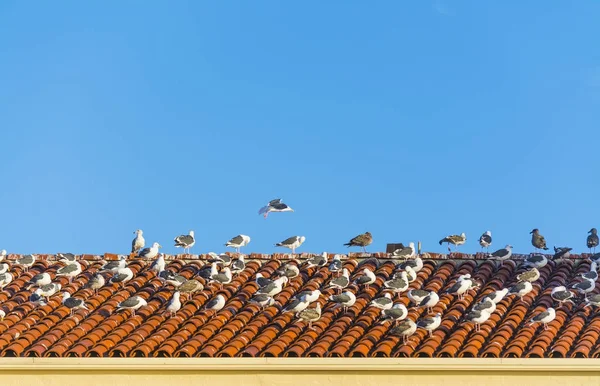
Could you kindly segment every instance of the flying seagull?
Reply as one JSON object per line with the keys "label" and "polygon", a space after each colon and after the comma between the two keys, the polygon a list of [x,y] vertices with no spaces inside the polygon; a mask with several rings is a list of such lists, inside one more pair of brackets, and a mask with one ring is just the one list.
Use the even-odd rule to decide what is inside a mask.
{"label": "flying seagull", "polygon": [[546,241],[544,237],[540,234],[538,229],[536,228],[529,233],[533,235],[532,236],[531,242],[532,244],[535,248],[537,251],[539,249],[548,250],[548,247],[546,245]]}
{"label": "flying seagull", "polygon": [[447,236],[438,242],[441,246],[444,242],[448,244],[448,251],[450,251],[450,244],[452,244],[455,246],[455,250],[457,250],[458,246],[465,244],[466,240],[466,235],[464,232],[459,235],[451,235]]}
{"label": "flying seagull", "polygon": [[592,228],[588,233],[590,233],[590,234],[587,238],[587,246],[590,250],[590,254],[592,253],[592,249],[593,249],[593,253],[595,253],[596,249],[600,242],[599,236],[598,236],[596,228]]}
{"label": "flying seagull", "polygon": [[502,266],[504,261],[509,259],[512,255],[512,246],[510,245],[506,245],[505,248],[500,249],[489,255],[488,258],[495,260],[499,260],[501,261],[500,265]]}
{"label": "flying seagull", "polygon": [[556,315],[555,309],[551,307],[546,310],[535,316],[530,320],[530,325],[532,325],[536,323],[543,323],[544,327],[544,331],[548,329],[548,323],[549,323],[555,319]]}
{"label": "flying seagull", "polygon": [[70,311],[70,315],[73,316],[76,310],[80,308],[81,308],[88,310],[90,310],[85,306],[85,302],[81,299],[76,299],[78,298],[71,297],[70,293],[66,292],[63,292],[63,297],[62,304],[66,306]]}
{"label": "flying seagull", "polygon": [[132,310],[132,316],[134,317],[136,313],[136,310],[148,304],[146,303],[148,302],[139,296],[135,295],[131,297],[124,301],[119,303],[116,310],[117,312],[123,309],[128,309]]}
{"label": "flying seagull", "polygon": [[225,245],[227,247],[231,247],[235,249],[239,254],[241,247],[248,245],[251,240],[250,236],[245,235],[241,234],[230,239]]}
{"label": "flying seagull", "polygon": [[281,199],[272,199],[267,205],[263,207],[259,210],[258,214],[263,214],[263,215],[265,219],[267,218],[269,213],[272,212],[294,212],[294,210],[286,204],[283,203]]}
{"label": "flying seagull", "polygon": [[174,246],[176,247],[183,248],[185,253],[189,254],[190,252],[191,247],[193,247],[195,243],[194,231],[190,230],[188,235],[180,235],[174,238],[174,242],[175,242]]}
{"label": "flying seagull", "polygon": [[163,247],[157,242],[154,242],[150,248],[145,248],[140,251],[138,255],[138,257],[142,258],[151,259],[155,258],[158,254],[159,253],[158,249]]}
{"label": "flying seagull", "polygon": [[145,247],[145,240],[143,236],[143,231],[139,229],[133,232],[136,235],[132,242],[132,248],[131,253],[136,253],[138,252]]}
{"label": "flying seagull", "polygon": [[275,246],[283,247],[291,249],[293,255],[294,253],[295,255],[295,249],[299,247],[303,244],[305,240],[305,236],[292,236],[279,243],[275,244]]}
{"label": "flying seagull", "polygon": [[479,242],[479,243],[482,248],[486,248],[487,251],[492,243],[492,240],[491,231],[487,231],[480,237]]}
{"label": "flying seagull", "polygon": [[366,252],[366,246],[370,245],[371,244],[373,240],[372,236],[370,232],[366,232],[363,234],[361,234],[353,238],[347,243],[343,244],[349,247],[354,246],[358,246],[362,248],[363,252],[367,253]]}

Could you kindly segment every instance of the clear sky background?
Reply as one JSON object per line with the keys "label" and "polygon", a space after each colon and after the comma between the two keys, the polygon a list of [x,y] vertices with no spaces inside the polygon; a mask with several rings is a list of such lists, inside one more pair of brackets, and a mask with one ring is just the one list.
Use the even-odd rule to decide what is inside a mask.
{"label": "clear sky background", "polygon": [[[299,251],[347,252],[342,244],[361,232],[371,231],[375,240],[369,251],[384,251],[386,243],[422,240],[424,251],[446,251],[437,242],[447,234],[467,232],[465,251],[477,252],[480,233],[491,229],[496,249],[510,242],[518,252],[532,252],[529,231],[536,226],[552,246],[571,246],[582,253],[588,229],[600,226],[598,167],[600,159],[600,2],[402,1],[227,1],[93,1],[30,2],[0,1],[0,247],[14,253],[128,253],[134,229],[143,228],[147,242],[160,241],[166,253],[174,253],[173,236],[195,229],[198,242],[191,252],[224,251],[223,243],[240,232],[253,237],[245,252],[286,252],[272,245],[294,234],[308,238]],[[256,213],[260,207],[279,196],[297,212],[270,215],[266,221]]]}

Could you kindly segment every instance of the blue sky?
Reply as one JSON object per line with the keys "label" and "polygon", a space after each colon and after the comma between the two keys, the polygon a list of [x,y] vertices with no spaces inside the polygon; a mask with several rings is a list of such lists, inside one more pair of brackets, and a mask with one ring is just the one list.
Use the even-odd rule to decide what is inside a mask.
{"label": "blue sky", "polygon": [[[173,237],[194,228],[198,241],[192,252],[224,251],[223,243],[240,232],[253,237],[245,252],[275,252],[273,244],[295,234],[308,238],[299,251],[347,252],[342,244],[360,232],[371,231],[375,240],[369,251],[383,251],[387,242],[422,241],[425,251],[445,251],[436,242],[447,234],[467,232],[465,251],[479,251],[478,238],[486,229],[493,232],[495,248],[511,243],[518,252],[531,252],[529,231],[536,226],[552,246],[569,246],[584,252],[586,232],[593,226],[600,227],[598,168],[600,105],[600,1],[560,2],[441,1],[380,1],[276,2],[128,1],[0,2],[0,144],[2,148],[0,204],[0,247],[15,253],[82,253],[127,252],[135,229],[144,229],[147,242],[160,241],[166,253],[174,253]],[[271,215],[266,221],[256,211],[274,197],[281,197],[297,212]]]}

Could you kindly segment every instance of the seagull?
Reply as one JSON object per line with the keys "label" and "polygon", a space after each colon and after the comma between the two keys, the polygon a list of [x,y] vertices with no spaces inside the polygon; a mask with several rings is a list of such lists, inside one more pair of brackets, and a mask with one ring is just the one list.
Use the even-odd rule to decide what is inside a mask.
{"label": "seagull", "polygon": [[479,243],[482,248],[486,248],[486,251],[492,243],[492,240],[491,231],[487,231],[480,237],[479,242]]}
{"label": "seagull", "polygon": [[295,249],[299,247],[303,244],[305,240],[305,236],[292,236],[279,243],[275,244],[275,246],[285,247],[291,249],[293,255],[295,253]]}
{"label": "seagull", "polygon": [[291,279],[297,277],[300,273],[299,269],[296,265],[287,263],[284,267],[277,271],[278,274],[284,276],[288,277],[288,279]]}
{"label": "seagull", "polygon": [[98,293],[98,290],[104,286],[105,284],[105,279],[103,275],[99,273],[97,273],[88,283],[88,287],[92,289],[93,290],[95,295],[99,294]]}
{"label": "seagull", "polygon": [[232,274],[238,274],[244,271],[245,267],[246,267],[245,263],[245,259],[243,255],[239,255],[238,259],[233,260],[231,264],[231,268]]}
{"label": "seagull", "polygon": [[596,253],[589,258],[592,262],[595,262],[600,263],[600,253]]}
{"label": "seagull", "polygon": [[62,261],[68,263],[77,261],[77,259],[75,255],[71,253],[57,253],[56,256],[59,261]]}
{"label": "seagull", "polygon": [[346,268],[343,269],[343,274],[340,276],[331,280],[328,287],[326,288],[337,288],[340,293],[341,293],[342,289],[343,289],[348,286],[350,282],[349,275],[349,270]]}
{"label": "seagull", "polygon": [[314,302],[315,301],[319,298],[321,294],[321,290],[316,290],[312,291],[303,291],[295,297],[310,303]]}
{"label": "seagull", "polygon": [[489,255],[488,254],[488,258],[495,260],[500,260],[501,262],[500,266],[501,265],[502,266],[504,261],[509,259],[512,255],[512,246],[510,245],[506,245],[504,249],[500,249]]}
{"label": "seagull", "polygon": [[44,306],[47,304],[46,303],[41,295],[37,292],[32,292],[28,300],[34,304],[34,306]]}
{"label": "seagull", "polygon": [[488,320],[491,315],[489,311],[485,310],[473,310],[467,314],[466,319],[469,322],[471,322],[475,324],[475,331],[480,331],[480,325]]}
{"label": "seagull", "polygon": [[531,282],[527,281],[523,282],[522,282],[515,285],[510,288],[508,294],[512,295],[515,294],[519,296],[521,301],[523,301],[523,297],[533,290],[533,286],[532,286]]}
{"label": "seagull", "polygon": [[194,279],[184,281],[180,286],[177,287],[178,292],[180,292],[186,294],[188,299],[190,298],[191,294],[192,294],[198,291],[203,291],[204,287],[200,282]]}
{"label": "seagull", "polygon": [[309,329],[314,330],[312,326],[312,322],[314,322],[320,319],[321,315],[321,307],[320,303],[317,303],[316,308],[308,308],[298,313],[298,317],[303,321],[308,321],[309,325],[308,326]]}
{"label": "seagull", "polygon": [[492,293],[487,295],[487,296],[490,300],[496,304],[498,304],[507,294],[509,290],[508,288],[503,288],[505,289],[495,291]]}
{"label": "seagull", "polygon": [[211,275],[211,280],[219,282],[220,288],[221,289],[222,289],[224,284],[228,284],[231,283],[232,279],[232,275],[230,269],[226,266],[221,272],[214,275]]}
{"label": "seagull", "polygon": [[118,312],[119,311],[124,309],[128,309],[132,310],[132,317],[135,317],[136,313],[136,310],[140,309],[142,307],[147,305],[147,302],[142,297],[135,295],[122,302],[118,303],[116,311]]}
{"label": "seagull", "polygon": [[[410,283],[414,282],[417,278],[417,274],[415,272],[410,266],[406,266],[405,269],[407,276],[408,282]],[[397,273],[393,276],[395,277],[399,274]]]}
{"label": "seagull", "polygon": [[250,301],[257,304],[264,310],[267,306],[272,306],[275,302],[273,298],[265,294],[258,294],[256,295],[250,299]]}
{"label": "seagull", "polygon": [[565,247],[554,247],[555,255],[554,253],[553,259],[567,259],[570,257],[570,253],[572,249],[573,248]]}
{"label": "seagull", "polygon": [[132,248],[131,253],[136,253],[143,249],[145,245],[145,240],[143,236],[143,231],[139,229],[135,231],[132,233],[136,234],[135,238],[132,241]]}
{"label": "seagull", "polygon": [[158,254],[159,253],[158,249],[163,247],[159,244],[160,243],[154,242],[150,248],[145,248],[140,251],[138,255],[138,257],[142,258],[151,259],[155,258]]}
{"label": "seagull", "polygon": [[450,251],[450,244],[452,244],[455,246],[455,250],[457,250],[458,246],[461,245],[465,244],[466,240],[466,235],[464,232],[459,235],[451,235],[447,236],[438,242],[441,246],[445,241],[448,245],[448,251]]}
{"label": "seagull", "polygon": [[259,210],[258,214],[263,214],[263,215],[265,219],[267,218],[269,213],[272,212],[294,212],[294,210],[286,204],[283,203],[281,199],[272,199],[267,205],[263,207]]}
{"label": "seagull", "polygon": [[215,311],[215,313],[222,309],[224,307],[225,303],[225,298],[223,295],[219,294],[218,295],[206,304],[205,309],[207,310],[211,310]]}
{"label": "seagull", "polygon": [[191,247],[193,247],[195,243],[194,231],[190,230],[188,235],[180,235],[174,238],[174,242],[175,242],[174,246],[176,247],[183,248],[185,253],[189,254],[190,252]]}
{"label": "seagull", "polygon": [[355,294],[349,291],[346,291],[341,294],[337,295],[333,295],[329,297],[329,300],[333,302],[338,303],[337,304],[335,308],[343,307],[343,312],[346,313],[348,308],[349,307],[353,306],[356,301],[356,297]]}
{"label": "seagull", "polygon": [[529,267],[541,268],[548,264],[548,260],[544,255],[540,254],[533,254],[524,258],[524,266]]}
{"label": "seagull", "polygon": [[417,322],[417,327],[422,328],[428,331],[430,337],[431,336],[433,335],[433,330],[434,330],[440,326],[441,322],[441,313],[438,312],[434,317],[430,317],[422,319]]}
{"label": "seagull", "polygon": [[363,285],[368,289],[371,283],[372,285],[376,280],[376,276],[370,269],[366,268],[362,270],[363,274],[364,275],[361,275],[357,278],[353,282],[358,285]]}
{"label": "seagull", "polygon": [[406,269],[407,267],[411,267],[415,273],[418,273],[423,267],[423,263],[422,259],[418,256],[413,259],[407,261],[401,264],[396,266],[396,269]]}
{"label": "seagull", "polygon": [[366,252],[366,246],[370,245],[371,244],[373,240],[372,236],[370,232],[366,232],[363,234],[361,234],[353,238],[347,243],[344,244],[344,246],[358,246],[362,248],[363,252],[367,253]]}
{"label": "seagull", "polygon": [[13,275],[9,272],[5,272],[7,273],[0,274],[0,289],[2,289],[12,282],[13,278]]}
{"label": "seagull", "polygon": [[6,258],[7,254],[7,251],[4,249],[0,251],[0,261],[2,261]]}
{"label": "seagull", "polygon": [[407,295],[410,301],[416,305],[420,304],[426,297],[430,295],[430,292],[425,290],[419,289],[412,289],[408,291]]}
{"label": "seagull", "polygon": [[584,279],[583,281],[572,286],[571,288],[576,289],[581,294],[586,294],[593,291],[595,288],[595,281]]}
{"label": "seagull", "polygon": [[208,261],[212,263],[215,262],[219,265],[226,267],[230,266],[232,259],[230,256],[225,253],[224,253],[217,255],[217,254],[213,252],[209,252],[208,255],[212,257]]}
{"label": "seagull", "polygon": [[340,255],[335,255],[332,262],[329,266],[328,268],[330,272],[334,273],[338,273],[342,271],[343,264],[342,264]]}
{"label": "seagull", "polygon": [[585,279],[596,281],[596,280],[598,277],[597,267],[597,263],[595,261],[591,263],[589,272],[581,274],[581,278],[582,277]]}
{"label": "seagull", "polygon": [[127,258],[125,255],[121,255],[118,260],[105,262],[105,264],[100,268],[100,272],[102,273],[107,272],[115,272],[127,266]]}
{"label": "seagull", "polygon": [[110,282],[111,283],[121,284],[123,289],[124,287],[126,282],[127,282],[132,279],[134,275],[133,272],[130,268],[126,267],[120,269],[111,277]]}
{"label": "seagull", "polygon": [[175,316],[178,310],[179,311],[180,310],[182,305],[180,299],[180,291],[175,291],[173,295],[167,304],[166,309],[167,312],[169,312],[171,317]]}
{"label": "seagull", "polygon": [[554,288],[553,287],[551,294],[551,298],[554,300],[559,302],[559,305],[562,305],[563,302],[571,302],[572,304],[572,300],[569,300],[574,297],[573,293],[564,286],[558,286]]}
{"label": "seagull", "polygon": [[90,310],[85,306],[85,302],[83,300],[71,297],[70,293],[66,292],[63,292],[63,297],[62,304],[66,306],[66,307],[70,309],[70,315],[73,316],[76,310],[80,308],[82,308],[88,310]]}
{"label": "seagull", "polygon": [[32,277],[30,281],[27,283],[28,285],[26,289],[28,290],[32,287],[35,286],[39,286],[46,285],[51,283],[51,277],[49,273],[44,272],[36,275]]}
{"label": "seagull", "polygon": [[265,278],[261,273],[257,273],[256,276],[255,281],[259,286],[260,287],[264,287],[274,282],[274,280],[269,278]]}
{"label": "seagull", "polygon": [[595,253],[596,247],[600,244],[600,240],[596,228],[592,228],[588,233],[590,233],[590,234],[587,238],[587,246],[590,250],[590,255],[592,252],[592,248],[594,253]]}
{"label": "seagull", "polygon": [[437,293],[433,291],[431,291],[428,296],[427,296],[416,306],[420,308],[425,307],[429,313],[433,311],[433,307],[440,301],[439,297]]}
{"label": "seagull", "polygon": [[409,285],[407,276],[406,271],[402,271],[400,277],[390,280],[384,282],[384,286],[387,288],[391,289],[400,296],[400,293],[405,291],[407,290]]}
{"label": "seagull", "polygon": [[464,298],[464,294],[472,288],[472,287],[476,286],[472,279],[464,278],[466,279],[459,280],[445,292],[447,293],[454,294],[458,295],[459,300],[465,299]]}
{"label": "seagull", "polygon": [[38,256],[29,254],[30,255],[25,255],[17,259],[16,262],[17,265],[23,266],[25,272],[28,272],[29,268],[34,265],[37,257]]}
{"label": "seagull", "polygon": [[288,281],[287,277],[284,276],[277,279],[265,286],[258,289],[257,294],[265,294],[272,297],[278,294],[282,291],[283,287],[284,284]]}
{"label": "seagull", "polygon": [[392,253],[392,257],[395,258],[404,258],[405,261],[410,258],[416,257],[415,256],[415,249],[414,242],[410,242],[408,247],[404,247],[399,249],[397,249]]}
{"label": "seagull", "polygon": [[530,325],[532,325],[536,323],[543,323],[544,327],[544,331],[548,329],[548,323],[549,323],[555,319],[556,315],[555,309],[551,307],[544,311],[534,317],[530,320]]}
{"label": "seagull", "polygon": [[370,305],[383,310],[390,309],[393,305],[392,297],[389,293],[385,293],[383,297],[377,298],[372,301],[371,301]]}
{"label": "seagull", "polygon": [[9,271],[10,267],[7,263],[1,263],[0,266],[0,274],[3,274]]}
{"label": "seagull", "polygon": [[225,245],[227,247],[231,247],[237,250],[236,251],[236,252],[240,252],[241,247],[248,245],[251,240],[250,236],[245,235],[241,234],[230,239]]}
{"label": "seagull", "polygon": [[310,302],[305,299],[307,298],[294,298],[283,310],[284,313],[291,312],[297,313],[302,311],[308,307],[310,303]]}
{"label": "seagull", "polygon": [[408,338],[415,333],[418,325],[411,320],[408,319],[403,321],[398,325],[389,331],[391,335],[397,335],[402,336],[403,344],[405,344],[408,342]]}
{"label": "seagull", "polygon": [[327,252],[324,252],[320,255],[315,255],[307,259],[307,267],[309,268],[317,266],[318,267],[322,267],[326,265],[328,260],[328,256]]}
{"label": "seagull", "polygon": [[40,287],[35,290],[35,293],[39,294],[41,296],[45,297],[48,302],[49,298],[60,290],[62,287],[60,283],[52,283]]}
{"label": "seagull", "polygon": [[158,256],[151,265],[149,269],[152,271],[156,272],[160,272],[164,270],[166,266],[165,258],[164,257],[164,253],[160,253]]}
{"label": "seagull", "polygon": [[164,282],[162,283],[168,284],[174,287],[174,288],[178,288],[187,281],[187,277],[174,273],[170,271],[164,270],[159,273],[159,279]]}
{"label": "seagull", "polygon": [[69,283],[71,283],[73,279],[73,278],[80,274],[82,271],[81,265],[77,262],[73,262],[60,268],[56,271],[56,276],[64,276],[68,277]]}
{"label": "seagull", "polygon": [[594,307],[600,307],[600,294],[596,294],[589,297],[588,298],[586,294],[585,300],[586,304],[585,303],[584,307],[596,306]]}
{"label": "seagull", "polygon": [[537,268],[534,267],[528,271],[522,273],[518,275],[517,274],[517,278],[518,282],[528,281],[529,282],[534,282],[539,279],[540,275],[540,273]]}
{"label": "seagull", "polygon": [[407,308],[401,303],[396,303],[389,309],[385,309],[381,311],[382,319],[382,324],[389,320],[394,321],[396,325],[402,320],[406,318],[408,314]]}
{"label": "seagull", "polygon": [[490,313],[490,314],[494,312],[496,309],[496,304],[491,298],[486,296],[483,300],[473,306],[472,310],[475,311],[484,311],[484,310]]}
{"label": "seagull", "polygon": [[535,248],[537,251],[539,249],[548,250],[544,236],[542,236],[537,228],[535,228],[529,233],[533,235],[532,236],[531,242],[532,244]]}

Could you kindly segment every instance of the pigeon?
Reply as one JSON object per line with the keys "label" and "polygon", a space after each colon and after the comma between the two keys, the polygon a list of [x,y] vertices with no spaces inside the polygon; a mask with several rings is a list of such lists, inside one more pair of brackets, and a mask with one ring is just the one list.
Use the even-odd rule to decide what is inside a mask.
{"label": "pigeon", "polygon": [[546,245],[546,241],[544,237],[540,234],[538,228],[531,230],[530,234],[532,234],[531,244],[535,247],[536,250],[540,249],[547,250],[548,250],[547,246]]}
{"label": "pigeon", "polygon": [[294,210],[286,204],[283,203],[281,199],[272,199],[267,205],[263,207],[259,210],[258,214],[263,214],[264,218],[266,219],[267,218],[269,213],[274,212],[294,212]]}
{"label": "pigeon", "polygon": [[230,247],[235,249],[239,254],[241,247],[248,245],[251,240],[250,236],[245,235],[241,234],[230,239],[225,245],[226,247]]}
{"label": "pigeon", "polygon": [[145,245],[145,240],[143,236],[143,231],[139,229],[133,233],[137,235],[135,237],[132,241],[132,248],[131,253],[136,253],[143,249]]}
{"label": "pigeon", "polygon": [[166,264],[163,253],[160,253],[158,256],[151,265],[149,269],[154,272],[158,273],[164,270],[166,266]]}
{"label": "pigeon", "polygon": [[295,253],[295,249],[299,247],[303,244],[305,240],[305,236],[292,236],[279,243],[275,244],[275,246],[288,248],[291,249],[293,255]]}
{"label": "pigeon", "polygon": [[177,311],[179,311],[180,310],[182,305],[180,299],[180,291],[175,291],[173,295],[167,304],[166,309],[166,310],[170,315],[172,317],[176,315]]}
{"label": "pigeon", "polygon": [[482,234],[479,240],[479,243],[482,248],[486,248],[486,251],[492,243],[492,240],[491,231],[487,231],[483,234]]}
{"label": "pigeon", "polygon": [[358,285],[363,285],[368,289],[370,284],[373,284],[376,280],[376,276],[370,269],[366,268],[364,269],[363,270],[363,275],[361,275],[357,278],[353,282]]}
{"label": "pigeon", "polygon": [[277,271],[278,276],[279,275],[288,277],[288,279],[291,279],[296,277],[300,275],[300,271],[298,267],[296,265],[288,263],[284,267]]}
{"label": "pigeon", "polygon": [[533,290],[533,287],[530,281],[525,281],[515,285],[510,288],[508,294],[512,295],[514,294],[519,296],[521,301],[523,301],[523,297]]}
{"label": "pigeon", "polygon": [[410,301],[416,305],[420,304],[426,297],[430,295],[430,293],[431,292],[420,289],[412,289],[408,291],[407,295]]}
{"label": "pigeon", "polygon": [[488,320],[491,314],[488,310],[473,310],[467,314],[466,319],[469,322],[471,322],[475,324],[475,331],[480,331],[480,325]]}
{"label": "pigeon", "polygon": [[343,308],[343,312],[346,313],[348,308],[349,307],[353,306],[356,300],[356,296],[352,292],[348,291],[346,291],[341,294],[337,295],[333,295],[329,297],[329,300],[336,303],[336,308],[342,307]]}
{"label": "pigeon", "polygon": [[429,336],[433,336],[433,330],[434,330],[440,326],[441,322],[441,313],[437,313],[434,317],[430,317],[422,319],[417,322],[417,327],[422,328],[428,331]]}
{"label": "pigeon", "polygon": [[330,272],[334,273],[338,273],[342,271],[343,263],[342,265],[341,259],[339,255],[335,255],[332,262],[328,267]]}
{"label": "pigeon", "polygon": [[581,274],[581,277],[588,280],[596,281],[598,277],[597,267],[597,263],[596,262],[592,262],[590,266],[590,268],[589,272],[588,272]]}
{"label": "pigeon", "polygon": [[39,286],[46,285],[51,283],[51,277],[49,273],[44,272],[33,276],[29,282],[27,282],[28,285],[26,289],[28,290],[32,287],[35,286]]}
{"label": "pigeon", "polygon": [[573,293],[564,286],[558,286],[554,288],[553,287],[551,294],[551,298],[554,300],[559,302],[559,305],[562,305],[563,302],[571,302],[572,304],[572,300],[569,300],[574,297]]}
{"label": "pigeon", "polygon": [[304,321],[308,321],[309,325],[308,326],[309,329],[314,330],[313,326],[312,328],[312,323],[319,320],[321,316],[321,306],[318,302],[315,308],[308,308],[298,313],[298,317],[302,320]]}
{"label": "pigeon", "polygon": [[440,301],[439,297],[437,293],[433,291],[431,291],[428,296],[425,297],[417,306],[417,307],[421,308],[425,307],[429,313],[432,312],[433,308]]}
{"label": "pigeon", "polygon": [[159,253],[158,249],[163,247],[159,244],[160,243],[154,242],[150,248],[145,248],[140,251],[138,255],[138,257],[147,259],[151,259],[155,258],[158,254]]}
{"label": "pigeon", "polygon": [[93,290],[95,295],[99,294],[98,293],[98,290],[102,288],[105,284],[105,279],[103,275],[99,273],[98,273],[94,276],[93,276],[87,284],[88,288],[89,288]]}
{"label": "pigeon", "polygon": [[402,271],[400,277],[390,280],[384,282],[384,286],[387,288],[391,289],[392,291],[396,293],[400,296],[400,293],[405,291],[407,290],[409,285],[407,275],[405,271]]}
{"label": "pigeon", "polygon": [[529,282],[534,282],[539,279],[540,275],[540,272],[534,267],[529,270],[518,275],[517,274],[517,278],[518,282],[528,281]]}
{"label": "pigeon", "polygon": [[259,305],[263,310],[268,306],[272,306],[275,302],[273,298],[265,294],[258,294],[253,297],[249,300],[252,302]]}
{"label": "pigeon", "polygon": [[68,277],[69,283],[71,283],[73,279],[73,278],[80,274],[82,271],[81,265],[77,262],[73,262],[60,268],[56,271],[56,276],[64,276]]}
{"label": "pigeon", "polygon": [[372,306],[383,310],[388,309],[390,309],[393,305],[392,297],[389,293],[385,293],[383,297],[377,298],[373,300],[370,304]]}
{"label": "pigeon", "polygon": [[411,320],[408,319],[403,321],[395,327],[390,330],[390,335],[402,336],[403,344],[405,344],[408,342],[408,338],[415,333],[418,325]]}
{"label": "pigeon", "polygon": [[507,294],[509,290],[508,288],[503,288],[505,289],[494,291],[494,292],[487,295],[487,296],[490,300],[496,304],[498,304]]}
{"label": "pigeon", "polygon": [[570,253],[572,249],[573,248],[565,247],[554,247],[555,255],[554,253],[553,259],[567,259],[570,257]]}
{"label": "pigeon", "polygon": [[343,269],[343,274],[340,276],[331,280],[328,287],[326,288],[337,288],[341,293],[341,290],[348,286],[350,282],[349,275],[349,270],[346,268]]}
{"label": "pigeon", "polygon": [[405,260],[415,257],[415,249],[414,242],[410,242],[408,247],[405,247],[397,249],[392,253],[392,257],[395,258],[402,258]]}
{"label": "pigeon", "polygon": [[109,281],[114,284],[121,284],[122,288],[124,288],[126,282],[127,282],[132,279],[134,275],[132,270],[127,267],[119,269],[115,274],[114,272],[114,274]]}
{"label": "pigeon", "polygon": [[193,247],[195,243],[194,231],[190,230],[188,235],[180,235],[174,238],[174,242],[175,242],[174,246],[179,248],[183,248],[185,253],[189,254],[190,252],[191,247]]}
{"label": "pigeon", "polygon": [[548,260],[544,255],[540,254],[533,254],[524,258],[524,266],[526,267],[530,267],[541,268],[548,264]]}
{"label": "pigeon", "polygon": [[308,268],[315,267],[322,267],[326,265],[328,260],[328,256],[327,252],[324,252],[320,255],[315,255],[307,259],[307,266]]}
{"label": "pigeon", "polygon": [[370,245],[371,244],[373,240],[372,236],[370,232],[365,232],[365,233],[357,236],[353,238],[347,243],[343,245],[349,247],[354,246],[358,246],[362,248],[363,252],[367,253],[366,252],[366,246]]}
{"label": "pigeon", "polygon": [[71,297],[70,293],[66,292],[63,292],[63,297],[62,304],[66,306],[70,311],[70,315],[73,316],[76,310],[81,308],[83,309],[90,310],[85,306],[85,302],[83,300],[72,297]]}
{"label": "pigeon", "polygon": [[543,323],[544,327],[544,331],[548,329],[548,323],[549,323],[555,319],[556,315],[555,309],[551,307],[546,310],[535,316],[530,320],[530,325],[532,325],[536,323]]}
{"label": "pigeon", "polygon": [[59,291],[62,287],[60,283],[52,283],[50,284],[41,286],[35,290],[35,293],[39,294],[41,296],[45,297],[48,302],[49,298]]}
{"label": "pigeon", "polygon": [[217,312],[223,308],[225,304],[225,299],[223,295],[219,294],[218,295],[207,303],[205,307],[206,310],[212,310],[216,312]]}
{"label": "pigeon", "polygon": [[406,318],[408,314],[407,308],[402,303],[398,303],[393,305],[390,309],[385,309],[381,311],[382,319],[381,323],[385,323],[386,321],[390,320],[394,321],[396,325],[402,320]]}
{"label": "pigeon", "polygon": [[504,261],[509,259],[512,255],[512,246],[510,245],[506,245],[505,248],[501,249],[498,250],[488,256],[488,258],[495,260],[500,260],[502,266]]}
{"label": "pigeon", "polygon": [[245,263],[245,259],[243,255],[241,255],[236,259],[232,260],[231,267],[232,274],[238,274],[244,271],[245,267],[246,267]]}
{"label": "pigeon", "polygon": [[441,246],[444,242],[448,244],[448,251],[450,251],[450,244],[452,244],[455,246],[455,250],[457,250],[458,246],[465,244],[466,240],[466,235],[464,232],[459,235],[451,235],[447,236],[438,242]]}
{"label": "pigeon", "polygon": [[142,298],[139,296],[135,295],[122,302],[118,303],[116,311],[118,312],[119,311],[124,309],[128,309],[132,310],[132,317],[135,317],[136,313],[136,311],[142,307],[147,305],[147,301]]}
{"label": "pigeon", "polygon": [[25,255],[17,259],[16,260],[16,264],[21,266],[23,267],[25,272],[28,272],[29,268],[33,266],[38,256],[29,254],[30,255]]}
{"label": "pigeon", "polygon": [[600,241],[599,237],[597,233],[597,228],[593,228],[587,233],[591,233],[590,234],[587,238],[587,246],[590,250],[590,254],[592,253],[592,249],[595,254],[596,247],[599,245]]}

